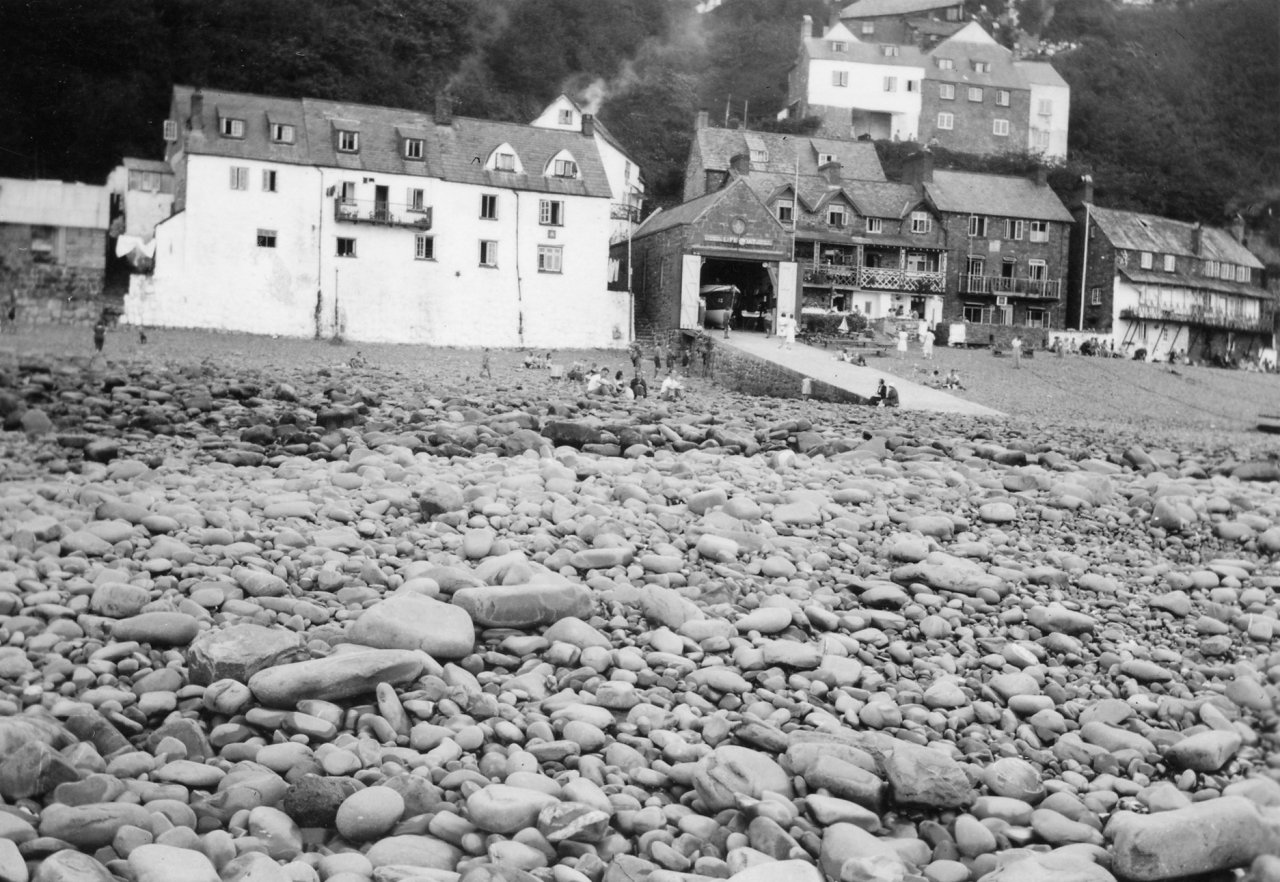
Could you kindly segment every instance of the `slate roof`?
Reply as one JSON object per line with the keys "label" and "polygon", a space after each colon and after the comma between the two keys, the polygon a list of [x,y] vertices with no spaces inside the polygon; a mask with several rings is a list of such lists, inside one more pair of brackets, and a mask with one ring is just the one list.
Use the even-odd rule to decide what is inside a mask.
{"label": "slate roof", "polygon": [[[897,46],[898,55],[886,55],[884,51],[886,44],[865,42],[841,36],[837,37],[806,38],[806,51],[810,60],[823,60],[853,62],[868,64],[880,64],[890,66],[924,67],[930,64],[928,54],[913,46],[907,45]],[[845,44],[845,50],[835,50],[831,48],[832,41]]]}
{"label": "slate roof", "polygon": [[858,0],[842,9],[840,18],[864,18],[897,15],[908,15],[936,9],[942,9],[959,5],[955,0]]}
{"label": "slate roof", "polygon": [[[500,188],[610,198],[611,190],[595,141],[577,131],[546,129],[522,124],[454,117],[451,126],[436,126],[433,115],[420,111],[307,98],[294,100],[204,89],[203,136],[187,137],[186,148],[189,153],[346,169],[363,172],[413,175]],[[488,171],[484,166],[492,151],[506,143],[516,152],[525,173]],[[579,178],[561,178],[542,174],[552,159],[566,148],[578,165]],[[187,123],[192,88],[175,85],[172,111],[181,128]],[[245,119],[245,138],[239,139],[219,136],[219,117]],[[287,145],[270,141],[270,123],[295,125],[295,142]],[[349,153],[337,151],[337,130],[358,131],[359,152]],[[420,137],[424,143],[423,160],[405,158],[403,139]]]}
{"label": "slate roof", "polygon": [[696,130],[693,147],[701,156],[703,169],[728,171],[732,156],[749,153],[747,136],[757,139],[768,151],[768,160],[762,164],[752,163],[752,173],[775,174],[793,179],[796,174],[796,162],[799,157],[799,174],[802,179],[818,175],[818,154],[824,153],[836,156],[842,167],[842,175],[845,179],[883,181],[885,176],[872,142],[861,142],[795,135],[706,127]]}
{"label": "slate roof", "polygon": [[[739,178],[721,189],[695,198],[668,209],[653,213],[636,229],[632,236],[633,240],[681,225],[694,223],[707,211],[728,195],[735,187],[747,186],[746,179]],[[767,206],[761,201],[761,211],[772,217]],[[749,187],[758,196],[758,192]]]}
{"label": "slate roof", "polygon": [[155,172],[165,174],[173,174],[173,170],[165,160],[159,160],[145,159],[133,157],[124,157],[121,162],[127,169],[148,172]]}
{"label": "slate roof", "polygon": [[1139,268],[1121,267],[1118,271],[1132,281],[1141,284],[1149,284],[1167,287],[1185,287],[1250,297],[1263,300],[1271,300],[1271,295],[1267,289],[1245,283],[1182,273],[1167,273],[1154,270],[1143,270]]}
{"label": "slate roof", "polygon": [[931,200],[940,211],[951,213],[976,214],[1069,223],[1074,219],[1051,188],[1038,185],[1030,179],[1021,177],[956,171],[934,171],[933,180],[924,185]]}
{"label": "slate roof", "polygon": [[[1090,206],[1090,216],[1111,243],[1118,248],[1162,254],[1170,254],[1204,260],[1214,260],[1257,269],[1263,268],[1261,262],[1228,232],[1219,228],[1202,227],[1200,252],[1193,248],[1193,236],[1194,224],[1141,213]],[[1171,274],[1157,273],[1155,275],[1168,279]]]}
{"label": "slate roof", "polygon": [[2,178],[0,182],[0,223],[72,228],[107,229],[109,221],[109,208],[107,189],[102,186],[43,179],[34,180]]}
{"label": "slate roof", "polygon": [[848,182],[844,188],[860,214],[865,217],[900,219],[923,200],[923,196],[913,185],[885,182]]}
{"label": "slate roof", "polygon": [[1021,61],[1016,64],[1018,70],[1029,84],[1065,87],[1069,85],[1050,63],[1044,62]]}

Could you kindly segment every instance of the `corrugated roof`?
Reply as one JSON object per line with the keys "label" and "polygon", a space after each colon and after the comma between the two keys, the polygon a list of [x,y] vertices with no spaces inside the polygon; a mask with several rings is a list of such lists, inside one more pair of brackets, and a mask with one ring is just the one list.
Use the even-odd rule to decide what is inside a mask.
{"label": "corrugated roof", "polygon": [[0,182],[0,223],[74,228],[107,229],[109,221],[108,190],[103,186],[66,182],[55,180],[33,180],[2,178]]}
{"label": "corrugated roof", "polygon": [[1251,297],[1256,299],[1271,300],[1271,294],[1267,289],[1245,283],[1180,273],[1168,273],[1137,268],[1121,267],[1118,271],[1135,283],[1156,285],[1166,287],[1186,287]]}
{"label": "corrugated roof", "polygon": [[[187,149],[191,153],[348,169],[361,172],[412,175],[512,189],[607,198],[612,195],[595,140],[578,132],[535,127],[530,125],[454,117],[450,126],[437,126],[432,115],[421,111],[306,98],[291,99],[204,90],[203,137],[187,137]],[[484,167],[492,151],[506,143],[515,150],[525,173],[518,174],[490,171]],[[543,174],[553,158],[567,149],[579,169],[579,178],[562,178]],[[218,126],[219,115],[246,120],[244,139],[220,137]],[[174,86],[174,112],[181,125],[186,123],[192,88]],[[269,122],[287,122],[297,127],[292,145],[271,142]],[[338,130],[358,131],[359,151],[354,153],[337,151]],[[404,157],[403,137],[423,137],[423,159]]]}
{"label": "corrugated roof", "polygon": [[897,15],[907,15],[935,9],[943,9],[954,6],[961,5],[955,0],[859,0],[843,8],[840,18],[864,18]]}
{"label": "corrugated roof", "polygon": [[931,182],[924,185],[931,200],[940,211],[952,213],[966,213],[1063,222],[1070,222],[1074,219],[1051,188],[1038,185],[1028,178],[980,173],[952,171],[935,171]]}
{"label": "corrugated roof", "polygon": [[1200,250],[1196,251],[1193,245],[1194,224],[1141,213],[1090,206],[1090,216],[1115,247],[1132,250],[1218,261],[1258,269],[1262,268],[1262,263],[1227,231],[1211,227],[1202,227]]}

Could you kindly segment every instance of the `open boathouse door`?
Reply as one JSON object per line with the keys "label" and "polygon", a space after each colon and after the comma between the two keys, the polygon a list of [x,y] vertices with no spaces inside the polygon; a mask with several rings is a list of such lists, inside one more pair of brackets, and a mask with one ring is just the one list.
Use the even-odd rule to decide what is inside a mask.
{"label": "open boathouse door", "polygon": [[700,298],[701,274],[703,259],[695,254],[682,254],[680,289],[680,305],[679,328],[683,330],[697,330],[701,328],[702,314]]}

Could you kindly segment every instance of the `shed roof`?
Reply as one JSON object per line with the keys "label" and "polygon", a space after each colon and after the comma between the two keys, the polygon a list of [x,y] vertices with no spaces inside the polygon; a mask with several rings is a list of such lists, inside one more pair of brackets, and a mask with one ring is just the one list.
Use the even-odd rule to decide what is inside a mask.
{"label": "shed roof", "polygon": [[1023,177],[956,171],[935,171],[931,182],[925,184],[926,191],[936,207],[942,212],[989,215],[1069,223],[1074,219],[1052,189]]}
{"label": "shed roof", "polygon": [[1225,262],[1254,269],[1262,269],[1262,263],[1227,231],[1212,227],[1201,227],[1199,251],[1195,249],[1193,242],[1195,224],[1141,213],[1091,206],[1090,215],[1112,245],[1118,248]]}
{"label": "shed roof", "polygon": [[107,189],[103,186],[43,179],[32,180],[5,178],[0,180],[0,223],[74,228],[107,229],[109,221],[109,207]]}

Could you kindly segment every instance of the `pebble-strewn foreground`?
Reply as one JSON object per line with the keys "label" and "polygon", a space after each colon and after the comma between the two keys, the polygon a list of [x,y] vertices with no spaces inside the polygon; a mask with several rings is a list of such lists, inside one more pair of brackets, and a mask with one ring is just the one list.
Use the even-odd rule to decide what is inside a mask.
{"label": "pebble-strewn foreground", "polygon": [[1280,791],[1275,766],[1280,509],[1275,462],[1238,462],[1208,448],[1176,451],[1022,436],[976,421],[781,405],[701,391],[679,406],[587,404],[572,389],[529,380],[465,401],[372,369],[267,374],[196,365],[173,370],[31,357],[0,370],[4,484],[0,484],[0,881],[505,882],[693,882],[708,877],[746,882],[1219,880],[1280,880]]}

